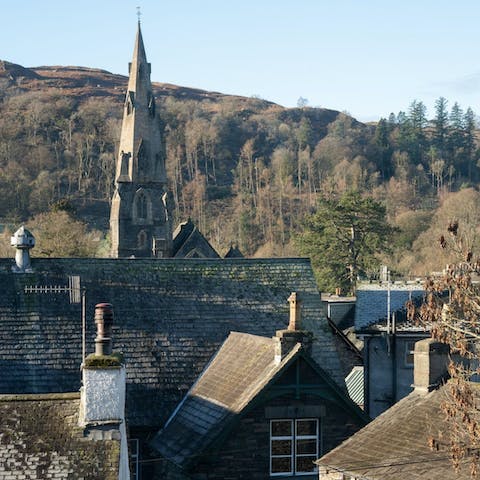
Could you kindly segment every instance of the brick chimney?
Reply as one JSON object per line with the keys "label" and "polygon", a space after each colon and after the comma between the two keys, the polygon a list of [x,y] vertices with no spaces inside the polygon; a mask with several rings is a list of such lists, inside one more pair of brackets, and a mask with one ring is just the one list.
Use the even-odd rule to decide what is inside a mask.
{"label": "brick chimney", "polygon": [[285,330],[278,330],[275,337],[273,337],[276,343],[275,346],[275,360],[277,364],[286,356],[297,343],[300,343],[305,350],[310,354],[312,341],[312,334],[309,332],[301,329],[301,300],[299,294],[296,292],[292,292],[288,299],[290,306],[290,314],[288,328]]}
{"label": "brick chimney", "polygon": [[431,338],[419,341],[415,343],[414,356],[414,385],[415,391],[427,393],[435,389],[448,374],[448,365],[450,361],[449,352],[449,345],[438,342]]}

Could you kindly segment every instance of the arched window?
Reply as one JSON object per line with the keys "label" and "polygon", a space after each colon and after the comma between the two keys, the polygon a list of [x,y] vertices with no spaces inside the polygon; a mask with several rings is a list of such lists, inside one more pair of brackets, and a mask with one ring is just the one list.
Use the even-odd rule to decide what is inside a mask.
{"label": "arched window", "polygon": [[136,201],[136,215],[137,219],[142,220],[146,220],[148,217],[148,207],[147,200],[146,196],[144,192],[140,192],[137,196]]}

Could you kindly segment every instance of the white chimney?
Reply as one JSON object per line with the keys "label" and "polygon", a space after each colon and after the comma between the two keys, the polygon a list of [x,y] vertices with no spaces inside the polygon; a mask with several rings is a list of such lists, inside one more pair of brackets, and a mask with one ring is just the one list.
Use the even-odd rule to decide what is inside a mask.
{"label": "white chimney", "polygon": [[82,382],[79,423],[85,430],[85,435],[91,440],[110,439],[120,440],[120,459],[119,480],[129,480],[128,450],[125,417],[126,370],[121,356],[112,352],[112,346],[111,333],[113,321],[113,312],[112,305],[108,303],[96,304],[95,311],[95,322],[97,326],[96,347],[96,352],[86,358],[82,368]]}

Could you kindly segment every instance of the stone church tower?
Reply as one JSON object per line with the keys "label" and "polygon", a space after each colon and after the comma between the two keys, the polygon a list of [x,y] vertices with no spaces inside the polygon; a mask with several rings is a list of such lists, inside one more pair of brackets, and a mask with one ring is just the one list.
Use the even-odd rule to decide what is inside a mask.
{"label": "stone church tower", "polygon": [[111,257],[171,257],[172,239],[171,217],[167,203],[167,182],[165,164],[165,150],[163,140],[161,123],[156,113],[156,108],[150,78],[151,66],[147,61],[139,22],[132,61],[129,67],[129,79],[124,108],[124,112],[116,170],[116,186],[111,206],[110,225],[112,249]]}

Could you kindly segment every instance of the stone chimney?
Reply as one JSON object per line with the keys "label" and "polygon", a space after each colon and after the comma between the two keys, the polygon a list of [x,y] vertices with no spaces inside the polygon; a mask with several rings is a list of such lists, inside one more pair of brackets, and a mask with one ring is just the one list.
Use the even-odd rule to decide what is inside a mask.
{"label": "stone chimney", "polygon": [[122,355],[112,352],[112,341],[113,309],[110,303],[100,303],[95,306],[95,323],[97,327],[97,334],[95,340],[95,353],[88,356],[82,366],[82,380],[79,425],[84,428],[84,435],[90,440],[111,439],[120,440],[120,463],[119,480],[129,480],[128,451],[125,418],[125,407],[126,373]]}
{"label": "stone chimney", "polygon": [[11,238],[11,246],[16,247],[15,264],[12,268],[13,273],[28,273],[32,272],[29,250],[35,246],[35,239],[31,232],[22,225],[14,234]]}
{"label": "stone chimney", "polygon": [[290,304],[290,314],[288,328],[285,330],[278,330],[275,337],[273,337],[276,343],[275,346],[275,360],[277,364],[286,356],[297,343],[300,343],[305,350],[310,354],[312,341],[312,334],[309,332],[301,329],[301,300],[299,294],[293,291],[288,300]]}
{"label": "stone chimney", "polygon": [[449,352],[449,345],[438,342],[431,338],[419,341],[415,343],[414,356],[414,385],[415,391],[427,393],[435,389],[448,374],[448,365],[450,361]]}

